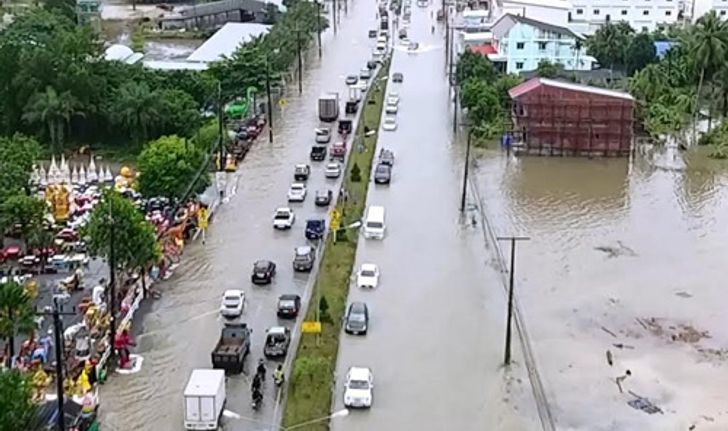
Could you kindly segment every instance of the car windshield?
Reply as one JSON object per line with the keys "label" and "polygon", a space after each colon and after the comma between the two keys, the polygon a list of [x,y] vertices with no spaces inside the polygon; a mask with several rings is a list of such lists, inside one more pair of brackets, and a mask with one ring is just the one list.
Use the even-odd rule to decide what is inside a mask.
{"label": "car windshield", "polygon": [[279,307],[282,308],[295,308],[295,301],[293,300],[280,300],[279,303]]}
{"label": "car windshield", "polygon": [[321,220],[309,220],[307,223],[309,227],[317,228],[323,224]]}
{"label": "car windshield", "polygon": [[282,220],[286,220],[289,218],[289,214],[286,212],[279,212],[275,214],[275,219]]}
{"label": "car windshield", "polygon": [[237,305],[239,302],[240,298],[235,296],[225,296],[223,302],[227,305]]}
{"label": "car windshield", "polygon": [[365,322],[365,318],[363,314],[352,313],[349,317],[349,321],[352,322],[361,323]]}
{"label": "car windshield", "polygon": [[372,221],[367,223],[367,227],[372,228],[382,228],[383,226],[384,225],[380,222],[374,222]]}
{"label": "car windshield", "polygon": [[385,124],[395,124],[396,120],[393,118],[385,118]]}
{"label": "car windshield", "polygon": [[349,384],[349,388],[352,389],[361,390],[365,390],[369,389],[369,382],[364,380],[350,380]]}
{"label": "car windshield", "polygon": [[317,191],[317,192],[316,196],[320,198],[328,198],[328,193],[325,191]]}
{"label": "car windshield", "polygon": [[376,173],[378,174],[382,174],[384,175],[388,173],[389,171],[388,167],[385,165],[381,165],[377,167]]}
{"label": "car windshield", "polygon": [[290,191],[302,191],[304,188],[304,186],[299,184],[293,184],[295,185],[291,185],[290,189],[292,190]]}
{"label": "car windshield", "polygon": [[366,277],[374,277],[376,274],[374,270],[368,269],[363,269],[362,271],[361,269],[360,275]]}
{"label": "car windshield", "polygon": [[329,130],[327,129],[316,129],[316,134],[319,136],[326,136],[329,134]]}
{"label": "car windshield", "polygon": [[335,164],[331,164],[327,166],[327,170],[338,170],[339,168],[339,166]]}
{"label": "car windshield", "polygon": [[258,261],[260,262],[256,262],[254,266],[256,272],[257,271],[267,271],[268,267],[269,267],[269,263],[265,261]]}

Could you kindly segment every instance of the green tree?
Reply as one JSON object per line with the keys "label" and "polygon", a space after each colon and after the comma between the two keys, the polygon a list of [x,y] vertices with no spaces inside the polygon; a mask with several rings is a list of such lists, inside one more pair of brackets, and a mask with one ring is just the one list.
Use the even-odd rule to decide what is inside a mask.
{"label": "green tree", "polygon": [[698,19],[689,37],[689,44],[693,61],[699,71],[699,78],[695,97],[696,101],[694,106],[693,121],[693,140],[696,140],[697,134],[697,123],[702,89],[706,76],[711,77],[714,72],[720,67],[721,63],[725,61],[728,45],[728,32],[726,24],[718,17],[714,10],[711,11]]}
{"label": "green tree", "polygon": [[595,57],[602,66],[608,66],[611,72],[616,66],[622,68],[625,64],[626,52],[635,31],[624,21],[617,23],[609,22],[602,26],[590,37],[586,41],[586,45],[589,53]]}
{"label": "green tree", "polygon": [[[90,254],[97,257],[109,258],[111,240],[113,239],[116,264],[121,268],[136,268],[150,262],[159,255],[159,246],[157,242],[154,227],[145,219],[143,214],[136,208],[132,202],[113,189],[108,189],[103,192],[101,202],[92,209],[88,224],[82,229],[82,234],[86,238]],[[114,231],[112,236],[112,223]]]}
{"label": "green tree", "polygon": [[160,111],[163,115],[160,130],[162,134],[175,134],[187,138],[192,137],[201,126],[202,120],[198,104],[191,95],[181,90],[167,89],[157,91],[159,97]]}
{"label": "green tree", "polygon": [[486,56],[467,50],[461,54],[456,65],[456,80],[457,84],[461,85],[469,79],[474,78],[488,81],[495,80],[496,76],[496,70]]}
{"label": "green tree", "polygon": [[[47,249],[53,247],[55,238],[54,234],[44,226],[40,225],[32,225],[32,226],[27,235],[26,241],[29,248],[41,250]],[[40,256],[40,272],[44,274],[45,267],[47,263],[47,254],[43,252]]]}
{"label": "green tree", "polygon": [[[194,145],[187,145],[182,138],[174,136],[164,136],[148,144],[138,158],[137,162],[140,173],[138,180],[140,192],[146,196],[163,196],[173,200],[182,199],[191,181],[202,167],[206,157],[205,153]],[[192,191],[199,192],[203,191],[209,184],[209,176],[202,175]]]}
{"label": "green tree", "polygon": [[0,137],[0,202],[5,200],[9,195],[24,193],[27,191],[33,164],[38,159],[40,152],[40,148],[37,142],[33,139],[20,134],[16,134],[10,137]]}
{"label": "green tree", "polygon": [[646,32],[642,32],[632,38],[627,47],[625,55],[625,61],[628,75],[631,75],[645,67],[656,60],[656,49],[654,43],[654,41],[649,33]]}
{"label": "green tree", "polygon": [[544,59],[539,62],[537,69],[537,76],[545,78],[555,78],[559,76],[563,73],[564,69],[562,63],[553,63],[548,60]]}
{"label": "green tree", "polygon": [[159,94],[151,89],[146,83],[127,82],[120,87],[112,99],[111,108],[113,117],[112,121],[128,130],[134,142],[138,145],[148,138],[150,130],[160,119],[160,103]]}
{"label": "green tree", "polygon": [[6,338],[11,358],[15,353],[15,337],[19,335],[28,335],[33,333],[36,328],[35,318],[32,300],[26,292],[23,286],[9,278],[5,283],[0,283],[0,337]]}
{"label": "green tree", "polygon": [[35,406],[32,401],[32,388],[29,376],[24,374],[17,370],[0,370],[0,405],[4,407],[0,411],[0,431],[16,431],[26,429],[34,414],[35,410]]}
{"label": "green tree", "polygon": [[22,194],[18,194],[7,197],[4,201],[0,203],[0,225],[5,229],[18,227],[23,243],[27,240],[29,233],[33,230],[35,226],[42,226],[47,210],[46,203],[40,199],[34,196],[29,196]]}
{"label": "green tree", "polygon": [[63,145],[65,132],[70,126],[71,116],[82,113],[78,111],[79,105],[78,101],[69,91],[58,93],[53,87],[49,86],[42,92],[36,93],[29,101],[23,119],[32,125],[41,124],[46,126],[52,144],[56,150],[61,150]]}
{"label": "green tree", "polygon": [[352,167],[350,174],[350,180],[353,182],[360,182],[361,180],[361,171],[356,161]]}
{"label": "green tree", "polygon": [[220,83],[222,92],[225,100],[231,100],[237,97],[245,97],[248,87],[264,88],[266,77],[266,72],[268,65],[266,55],[266,50],[262,47],[262,38],[257,38],[252,41],[241,45],[230,57],[218,62],[213,63],[210,67],[210,72]]}

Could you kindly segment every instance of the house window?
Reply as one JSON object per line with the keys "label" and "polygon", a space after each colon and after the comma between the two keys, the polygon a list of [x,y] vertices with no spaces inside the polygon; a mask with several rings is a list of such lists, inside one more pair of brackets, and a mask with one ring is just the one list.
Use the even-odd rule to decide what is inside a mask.
{"label": "house window", "polygon": [[598,15],[600,14],[600,10],[598,9],[594,9],[593,12],[594,15]]}
{"label": "house window", "polygon": [[525,43],[523,42],[517,42],[516,47],[516,49],[524,49],[525,45]]}
{"label": "house window", "polygon": [[547,44],[546,42],[539,42],[539,50],[546,50]]}
{"label": "house window", "polygon": [[578,15],[582,15],[583,13],[583,9],[576,9],[576,14]]}
{"label": "house window", "polygon": [[649,10],[643,10],[642,14],[645,16],[649,15]]}
{"label": "house window", "polygon": [[623,15],[623,16],[628,14],[628,10],[623,9],[622,11],[621,9],[621,15]]}
{"label": "house window", "polygon": [[522,62],[516,62],[515,66],[517,70],[519,70],[523,69],[524,65],[524,63]]}
{"label": "house window", "polygon": [[668,10],[666,12],[665,10],[665,15],[667,16],[671,16],[672,11]]}

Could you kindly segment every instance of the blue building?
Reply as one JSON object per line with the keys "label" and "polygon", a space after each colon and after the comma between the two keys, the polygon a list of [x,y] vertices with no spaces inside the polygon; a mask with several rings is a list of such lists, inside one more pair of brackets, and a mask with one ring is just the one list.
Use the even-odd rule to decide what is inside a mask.
{"label": "blue building", "polygon": [[586,54],[583,38],[567,28],[554,25],[517,15],[505,14],[493,24],[491,31],[493,35],[493,46],[498,53],[487,56],[507,73],[516,73],[535,70],[541,61],[546,60],[552,63],[559,63],[567,70],[591,70],[596,60]]}

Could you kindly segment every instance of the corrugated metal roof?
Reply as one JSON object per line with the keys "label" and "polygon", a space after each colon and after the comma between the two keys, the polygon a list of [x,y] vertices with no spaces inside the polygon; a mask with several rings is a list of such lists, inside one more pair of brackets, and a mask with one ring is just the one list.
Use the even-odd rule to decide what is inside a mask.
{"label": "corrugated metal roof", "polygon": [[568,28],[555,25],[519,15],[508,13],[499,18],[494,26],[503,19],[509,17],[518,23],[520,23],[544,30],[565,35],[577,39],[581,39],[582,37],[573,32]]}
{"label": "corrugated metal roof", "polygon": [[509,96],[515,99],[541,86],[555,87],[572,91],[590,93],[608,97],[619,98],[629,100],[635,100],[630,94],[623,92],[578,84],[559,81],[543,78],[533,78],[509,90]]}
{"label": "corrugated metal roof", "polygon": [[193,62],[212,62],[221,60],[225,57],[232,55],[241,43],[249,41],[253,38],[268,32],[271,26],[251,23],[227,23],[188,57],[186,61]]}

